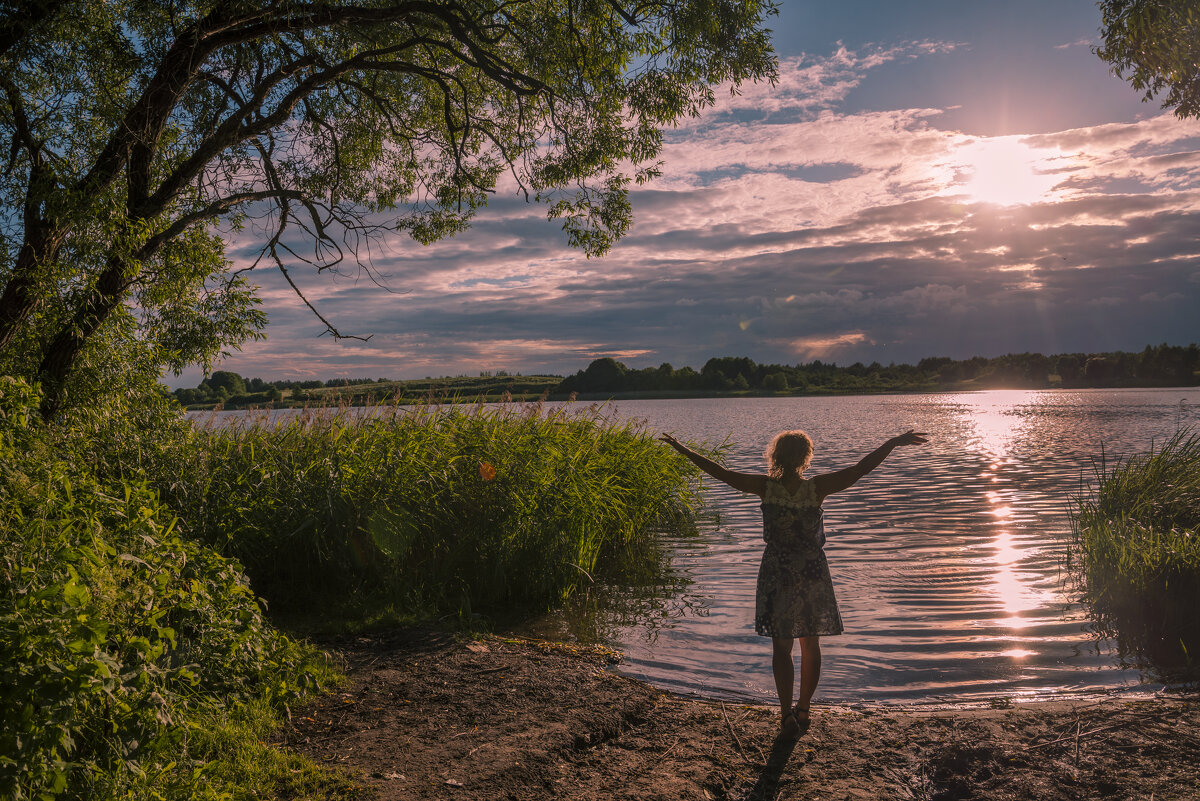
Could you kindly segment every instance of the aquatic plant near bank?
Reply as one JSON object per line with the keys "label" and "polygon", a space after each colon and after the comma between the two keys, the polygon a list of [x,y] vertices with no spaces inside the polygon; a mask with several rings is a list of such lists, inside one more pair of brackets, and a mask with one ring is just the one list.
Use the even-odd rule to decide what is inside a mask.
{"label": "aquatic plant near bank", "polygon": [[256,588],[277,611],[309,615],[322,612],[360,618],[391,611],[400,617],[547,607],[571,594],[577,587],[659,563],[653,532],[661,526],[690,527],[695,488],[691,468],[635,423],[620,421],[597,407],[544,410],[537,405],[377,408],[368,414],[354,409],[312,410],[279,422],[250,418],[236,425],[211,423],[198,430],[192,470],[163,477],[163,494],[191,534],[244,563]]}
{"label": "aquatic plant near bank", "polygon": [[1095,493],[1078,501],[1072,517],[1072,528],[1087,595],[1105,628],[1112,628],[1122,643],[1147,656],[1167,673],[1197,663],[1200,629],[1195,614],[1200,607],[1200,432],[1184,429],[1150,452],[1097,469]]}

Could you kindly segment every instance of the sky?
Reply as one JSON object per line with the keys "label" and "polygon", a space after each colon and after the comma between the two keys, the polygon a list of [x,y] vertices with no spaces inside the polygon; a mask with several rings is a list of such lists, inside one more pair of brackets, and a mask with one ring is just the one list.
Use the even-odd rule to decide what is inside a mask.
{"label": "sky", "polygon": [[[268,337],[226,357],[217,368],[270,379],[475,375],[483,371],[570,374],[599,357],[613,357],[632,367],[702,365],[712,356],[747,356],[761,363],[914,363],[923,357],[1140,350],[1147,344],[1200,342],[1200,120],[1179,120],[1114,76],[1090,50],[1099,42],[1099,11],[1091,0],[986,3],[931,0],[843,0],[837,3],[782,1],[780,15],[769,22],[779,60],[779,83],[751,85],[666,135],[661,178],[633,192],[634,224],[621,242],[602,258],[585,259],[538,204],[499,194],[466,233],[427,247],[399,237],[373,260],[391,292],[364,278],[293,274],[320,310],[340,331],[372,338],[334,341],[274,271],[253,271],[269,320]],[[229,247],[235,265],[255,256],[253,242]],[[174,386],[194,386],[201,374],[194,369],[167,381]]]}

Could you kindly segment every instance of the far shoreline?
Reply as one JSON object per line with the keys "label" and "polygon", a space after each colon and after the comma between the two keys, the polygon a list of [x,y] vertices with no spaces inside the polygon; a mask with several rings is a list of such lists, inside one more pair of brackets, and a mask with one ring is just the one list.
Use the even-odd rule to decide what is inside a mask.
{"label": "far shoreline", "polygon": [[840,397],[873,397],[927,395],[947,395],[990,392],[1102,392],[1125,391],[1200,391],[1200,384],[1179,386],[1164,385],[1062,387],[970,386],[867,390],[837,390],[794,392],[729,391],[721,390],[636,391],[609,393],[538,394],[530,393],[473,396],[448,393],[431,393],[382,397],[370,403],[348,403],[334,396],[320,401],[284,401],[254,405],[196,404],[182,407],[184,412],[241,411],[267,411],[294,409],[369,408],[392,406],[418,406],[456,404],[526,404],[542,402],[555,403],[604,403],[634,400],[774,399]]}
{"label": "far shoreline", "polygon": [[942,356],[926,357],[914,364],[838,364],[817,359],[795,365],[758,363],[747,356],[713,356],[698,370],[689,365],[677,368],[666,362],[654,367],[633,368],[611,357],[599,357],[574,374],[514,373],[504,369],[482,370],[477,376],[464,374],[401,379],[340,376],[329,379],[262,379],[220,369],[205,377],[195,389],[180,387],[171,393],[184,407],[210,407],[219,403],[241,407],[266,403],[356,405],[403,402],[431,402],[465,398],[488,401],[651,399],[868,395],[1006,389],[1138,388],[1200,385],[1200,345],[1174,346],[1164,343],[1133,352],[1063,353],[1047,355],[1026,352],[958,360]]}

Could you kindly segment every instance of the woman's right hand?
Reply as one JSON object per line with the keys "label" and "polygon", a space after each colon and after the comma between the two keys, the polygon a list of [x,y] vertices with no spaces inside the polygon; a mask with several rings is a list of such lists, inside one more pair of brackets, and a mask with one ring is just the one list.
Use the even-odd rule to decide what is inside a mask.
{"label": "woman's right hand", "polygon": [[928,434],[919,432],[914,432],[916,431],[911,429],[907,432],[891,439],[892,445],[897,447],[926,444],[928,441]]}

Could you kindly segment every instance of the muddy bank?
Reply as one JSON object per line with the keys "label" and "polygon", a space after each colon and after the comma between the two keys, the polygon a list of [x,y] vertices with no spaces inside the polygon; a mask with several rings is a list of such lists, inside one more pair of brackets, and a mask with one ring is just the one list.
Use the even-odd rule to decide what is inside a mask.
{"label": "muddy bank", "polygon": [[607,650],[496,636],[470,642],[427,632],[401,632],[328,644],[346,659],[351,683],[341,691],[295,713],[280,739],[287,747],[356,773],[372,798],[384,799],[664,799],[1029,799],[1200,799],[1200,704],[1194,699],[1064,701],[979,710],[854,710],[816,705],[811,729],[796,742],[779,739],[776,709],[676,697],[610,671],[617,657]]}

